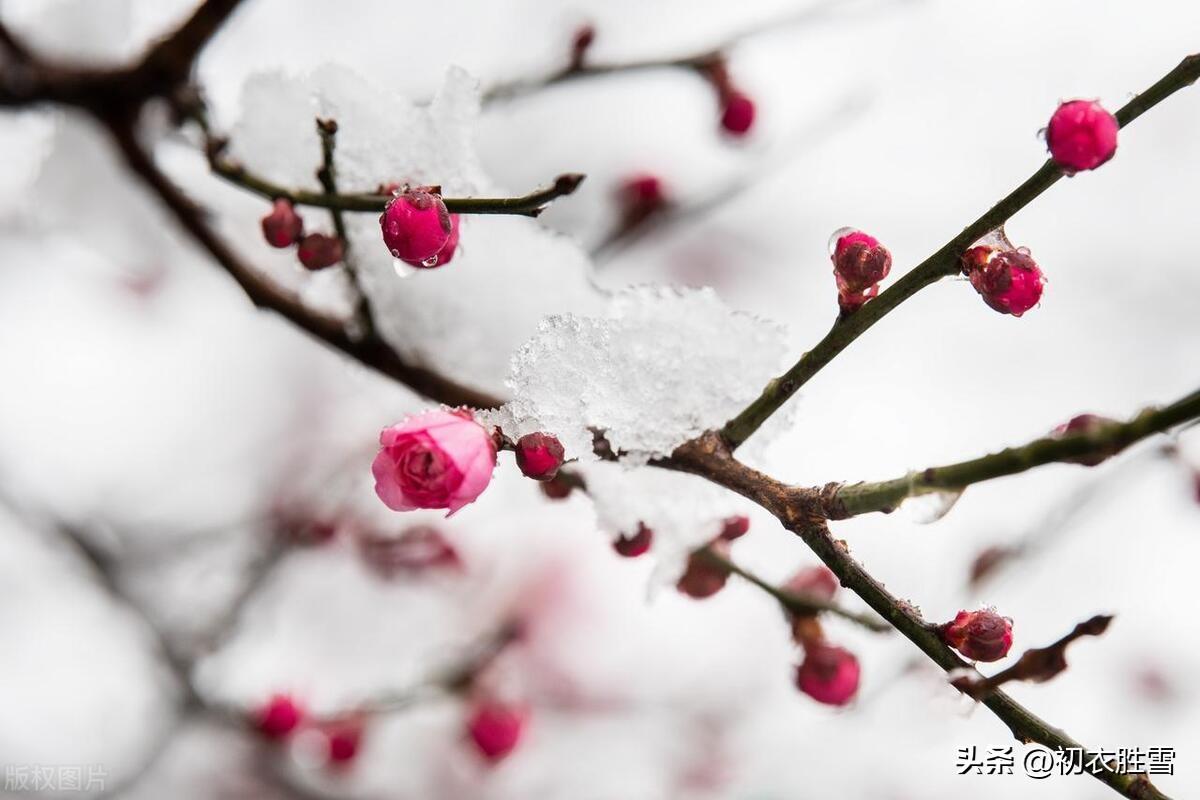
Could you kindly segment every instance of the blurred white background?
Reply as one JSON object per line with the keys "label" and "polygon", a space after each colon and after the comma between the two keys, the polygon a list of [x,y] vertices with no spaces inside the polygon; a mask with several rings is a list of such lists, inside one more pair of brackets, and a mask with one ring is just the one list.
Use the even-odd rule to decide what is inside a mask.
{"label": "blurred white background", "polygon": [[[131,797],[596,798],[1100,798],[1109,790],[1089,778],[956,775],[956,748],[1012,745],[1003,723],[961,698],[907,641],[828,621],[828,634],[860,655],[864,680],[857,703],[839,711],[817,705],[791,687],[794,647],[774,602],[742,582],[701,603],[650,586],[651,563],[616,558],[586,497],[552,504],[502,456],[494,486],[454,519],[388,513],[373,497],[367,475],[377,431],[424,402],[333,355],[248,302],[121,171],[101,133],[70,113],[35,111],[0,116],[0,491],[11,509],[0,513],[0,764],[104,764],[119,795]],[[839,226],[862,226],[889,246],[901,275],[1033,172],[1045,156],[1038,133],[1061,98],[1097,98],[1114,109],[1200,46],[1200,4],[1186,2],[880,0],[808,4],[784,0],[398,3],[249,0],[202,57],[198,73],[222,129],[235,126],[243,82],[260,69],[300,74],[328,61],[348,66],[415,100],[433,96],[454,64],[489,86],[560,68],[574,29],[589,21],[598,33],[589,57],[603,63],[695,53],[752,28],[729,52],[732,75],[758,103],[759,122],[745,143],[719,137],[713,91],[689,72],[663,68],[577,81],[485,107],[474,134],[484,176],[514,194],[567,170],[589,173],[583,188],[545,213],[543,223],[592,246],[615,224],[614,190],[629,173],[652,171],[684,202],[750,177],[746,190],[598,259],[594,279],[606,289],[644,283],[714,286],[728,304],[785,324],[795,355],[820,338],[837,312],[825,242]],[[788,482],[877,479],[1030,440],[1081,410],[1121,417],[1194,390],[1200,380],[1200,261],[1193,246],[1200,175],[1200,93],[1185,89],[1122,132],[1118,156],[1100,170],[1063,181],[1010,221],[1008,236],[1031,249],[1050,280],[1041,306],[1018,320],[990,312],[964,281],[944,280],[904,305],[811,382],[756,463]],[[873,573],[935,621],[986,603],[1015,619],[1016,652],[1050,642],[1093,613],[1117,614],[1109,633],[1071,649],[1071,668],[1048,685],[1012,687],[1031,709],[1093,748],[1176,747],[1176,775],[1155,782],[1176,798],[1198,791],[1200,632],[1190,588],[1200,556],[1200,510],[1186,469],[1153,453],[1160,439],[1093,470],[1063,464],[972,488],[941,522],[920,526],[901,513],[838,523],[836,531]],[[371,722],[352,770],[331,775],[186,707],[150,625],[180,652],[203,652],[194,679],[204,696],[244,710],[285,689],[326,712],[416,680],[522,604],[534,604],[537,633],[509,677],[535,708],[527,740],[498,768],[485,769],[461,741],[461,704],[447,699]],[[370,572],[348,539],[291,553],[271,572],[229,638],[204,641],[266,547],[267,516],[276,507],[353,510],[394,535],[414,523],[439,525],[464,557],[464,574],[384,580]],[[39,53],[105,64],[130,57],[190,11],[191,2],[136,0],[4,0],[0,13]],[[524,301],[553,312],[557,261],[477,249],[474,260],[493,267],[486,290],[463,281],[446,292],[446,371],[469,374],[487,353],[487,385],[506,372],[495,342],[471,340],[471,327]],[[308,276],[254,234],[266,203],[218,184],[186,141],[162,128],[159,155],[179,182],[208,204],[248,257],[320,302],[337,302],[332,280]],[[739,561],[775,581],[816,558],[767,516],[747,508],[755,527],[734,551]],[[976,593],[964,589],[970,563],[984,547],[1033,534],[1053,542]],[[55,529],[71,525],[116,565],[118,586],[142,611],[113,600]],[[1074,492],[1100,481],[1101,488],[1069,523],[1043,524]],[[502,248],[513,221],[487,219],[463,227]],[[1200,464],[1200,439],[1183,434],[1180,447]],[[513,322],[501,350],[533,333]],[[439,310],[436,283],[423,300]]]}

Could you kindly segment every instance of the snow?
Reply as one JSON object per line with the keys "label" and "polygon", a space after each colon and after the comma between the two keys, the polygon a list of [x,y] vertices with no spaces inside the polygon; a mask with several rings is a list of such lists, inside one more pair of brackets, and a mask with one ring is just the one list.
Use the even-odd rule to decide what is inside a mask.
{"label": "snow", "polygon": [[752,401],[781,367],[786,350],[784,332],[779,326],[726,306],[711,289],[688,290],[646,286],[615,293],[600,316],[557,314],[542,322],[536,335],[516,354],[508,383],[513,399],[490,418],[512,439],[539,430],[558,436],[570,458],[592,459],[592,430],[601,430],[614,450],[635,463],[670,454],[678,445],[725,422]]}

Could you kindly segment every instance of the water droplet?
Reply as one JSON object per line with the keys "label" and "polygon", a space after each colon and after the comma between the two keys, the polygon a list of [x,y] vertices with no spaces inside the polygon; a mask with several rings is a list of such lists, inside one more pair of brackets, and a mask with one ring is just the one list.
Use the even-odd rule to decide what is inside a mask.
{"label": "water droplet", "polygon": [[995,248],[999,250],[1014,250],[1014,246],[1007,236],[1004,226],[1002,225],[985,234],[975,242],[975,246],[985,246]]}
{"label": "water droplet", "polygon": [[836,250],[838,240],[847,235],[855,232],[859,229],[847,226],[835,230],[828,241],[828,251],[831,258]]}
{"label": "water droplet", "polygon": [[421,265],[425,267],[435,267],[438,263],[438,256],[439,255],[435,254],[421,261]]}
{"label": "water droplet", "polygon": [[946,491],[931,492],[915,495],[903,501],[900,506],[903,512],[913,521],[919,524],[930,524],[943,518],[953,507],[963,494],[962,490]]}
{"label": "water droplet", "polygon": [[394,248],[389,251],[394,259],[398,259],[400,256],[398,249],[394,249]]}

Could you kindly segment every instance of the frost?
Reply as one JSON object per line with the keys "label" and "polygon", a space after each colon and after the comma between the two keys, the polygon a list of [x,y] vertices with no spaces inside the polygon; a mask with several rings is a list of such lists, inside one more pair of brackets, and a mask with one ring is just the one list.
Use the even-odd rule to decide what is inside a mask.
{"label": "frost", "polygon": [[725,422],[750,402],[779,368],[785,351],[781,327],[727,307],[711,289],[679,290],[657,287],[640,287],[616,293],[601,316],[560,315],[547,318],[514,358],[509,384],[514,399],[489,418],[512,438],[540,430],[558,435],[570,458],[591,458],[593,429],[602,430],[612,447],[634,461],[668,455],[682,442]]}

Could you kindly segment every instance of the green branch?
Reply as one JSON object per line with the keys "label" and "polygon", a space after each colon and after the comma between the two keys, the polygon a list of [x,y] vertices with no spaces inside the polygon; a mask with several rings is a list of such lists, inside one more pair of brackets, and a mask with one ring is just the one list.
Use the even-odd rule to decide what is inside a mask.
{"label": "green branch", "polygon": [[[910,297],[928,285],[960,271],[959,260],[962,253],[984,235],[1004,224],[1007,220],[1058,181],[1064,175],[1052,161],[1047,161],[1028,179],[932,255],[855,313],[837,321],[823,339],[781,376],[771,381],[756,400],[723,427],[721,435],[735,450],[796,392],[837,355],[869,328]],[[1115,115],[1121,127],[1127,125],[1158,103],[1200,78],[1200,54],[1189,56],[1161,79],[1126,104]]]}
{"label": "green branch", "polygon": [[891,512],[907,497],[939,491],[959,491],[972,484],[1025,471],[1045,464],[1113,455],[1134,443],[1187,421],[1200,417],[1200,389],[1165,407],[1145,410],[1127,422],[1102,424],[1091,430],[1060,436],[1042,437],[1023,446],[1009,448],[975,459],[909,473],[903,477],[881,482],[845,485],[821,498],[823,509],[830,519],[839,519],[875,511]]}

